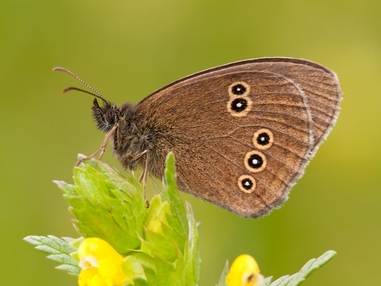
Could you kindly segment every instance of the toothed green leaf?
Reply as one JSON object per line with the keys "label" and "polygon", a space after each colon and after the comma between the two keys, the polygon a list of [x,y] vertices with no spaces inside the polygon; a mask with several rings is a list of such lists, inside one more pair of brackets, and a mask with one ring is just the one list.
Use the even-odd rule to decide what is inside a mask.
{"label": "toothed green leaf", "polygon": [[329,250],[319,257],[310,260],[301,268],[299,272],[294,274],[290,276],[284,276],[271,283],[270,284],[271,280],[266,280],[265,286],[269,285],[272,286],[296,286],[302,284],[309,275],[317,269],[321,267],[327,263],[329,261],[336,255],[336,251]]}
{"label": "toothed green leaf", "polygon": [[69,244],[68,239],[61,239],[54,236],[50,235],[48,236],[28,236],[23,239],[36,247],[35,248],[44,252],[47,254],[47,258],[59,264],[56,268],[67,272],[72,275],[79,275],[80,269],[77,262],[69,255],[77,250]]}
{"label": "toothed green leaf", "polygon": [[[64,258],[60,252],[50,250],[59,248],[60,244],[54,244],[54,240],[45,238],[39,239],[48,241],[44,243],[39,242],[38,246],[48,253],[48,258],[60,263],[58,268],[70,272],[79,273],[77,248],[83,240],[89,237],[101,238],[106,241],[118,252],[124,256],[124,261],[121,266],[126,276],[124,285],[197,285],[199,278],[200,266],[200,257],[197,249],[198,235],[197,227],[190,204],[184,205],[176,185],[176,175],[173,154],[169,154],[166,161],[165,183],[159,194],[153,197],[147,207],[146,200],[140,184],[131,173],[127,173],[127,179],[104,163],[94,160],[85,161],[78,166],[74,168],[74,185],[59,181],[54,181],[62,191],[65,199],[69,205],[70,212],[74,215],[73,224],[76,229],[83,237],[77,240],[72,240],[70,245],[65,241],[60,247],[68,245],[70,250]],[[46,249],[46,246],[55,246]]]}

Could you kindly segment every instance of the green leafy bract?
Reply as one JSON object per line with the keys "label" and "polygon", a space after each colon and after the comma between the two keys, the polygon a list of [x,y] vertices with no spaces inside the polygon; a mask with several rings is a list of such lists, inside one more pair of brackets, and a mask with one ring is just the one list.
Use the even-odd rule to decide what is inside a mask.
{"label": "green leafy bract", "polygon": [[68,238],[60,238],[51,235],[47,236],[28,236],[23,239],[36,247],[35,248],[44,252],[47,254],[47,258],[59,264],[56,268],[67,272],[72,275],[79,275],[80,271],[77,261],[72,258],[71,254],[75,252],[77,249],[70,245],[70,242],[74,239]]}
{"label": "green leafy bract", "polygon": [[[61,264],[58,268],[65,270],[72,274],[78,275],[79,271],[76,250],[80,243],[84,238],[93,237],[101,238],[106,241],[125,257],[122,267],[126,276],[125,285],[196,285],[199,279],[200,265],[200,259],[198,249],[198,234],[197,225],[190,205],[184,205],[179,195],[176,183],[175,163],[173,154],[169,154],[166,161],[165,182],[160,193],[152,198],[148,208],[141,185],[129,171],[126,178],[104,163],[96,160],[85,161],[78,166],[74,168],[74,185],[59,181],[54,181],[63,192],[63,196],[69,205],[69,210],[74,216],[73,225],[83,238],[75,241],[60,240],[51,236],[45,237],[30,236],[24,239],[49,254],[49,258]],[[59,240],[60,244],[54,244],[55,240]]]}

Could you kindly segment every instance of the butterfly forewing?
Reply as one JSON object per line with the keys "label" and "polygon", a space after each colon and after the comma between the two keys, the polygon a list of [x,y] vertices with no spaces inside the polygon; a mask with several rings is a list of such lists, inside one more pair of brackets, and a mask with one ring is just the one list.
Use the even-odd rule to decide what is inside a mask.
{"label": "butterfly forewing", "polygon": [[[281,75],[269,72],[247,71],[212,75],[200,79],[196,77],[173,85],[152,95],[138,106],[138,111],[148,118],[156,135],[155,144],[161,147],[152,149],[154,159],[164,160],[166,152],[173,151],[177,160],[178,181],[180,189],[247,217],[259,217],[284,201],[290,188],[302,172],[313,143],[311,117],[305,94],[293,81]],[[160,177],[162,170],[156,167],[150,170]],[[271,147],[261,145],[271,140]],[[160,117],[160,124],[155,124]],[[255,185],[250,189],[250,183]]]}

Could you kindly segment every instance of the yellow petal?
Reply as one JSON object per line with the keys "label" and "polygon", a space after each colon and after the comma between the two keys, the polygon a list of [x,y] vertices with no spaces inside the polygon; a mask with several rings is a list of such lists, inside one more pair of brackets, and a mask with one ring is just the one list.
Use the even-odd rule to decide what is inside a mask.
{"label": "yellow petal", "polygon": [[90,269],[82,270],[80,273],[80,275],[78,281],[79,286],[107,286],[100,277],[99,277],[97,268],[88,268]]}
{"label": "yellow petal", "polygon": [[101,260],[99,264],[99,274],[101,278],[105,281],[106,285],[114,286],[115,285],[120,285],[122,286],[124,281],[125,277],[121,268],[120,264],[115,264],[107,260]]}
{"label": "yellow petal", "polygon": [[253,257],[246,254],[244,254],[237,257],[234,261],[232,265],[226,278],[226,282],[228,286],[259,286],[263,284],[263,276],[259,272],[259,268],[257,263]]}
{"label": "yellow petal", "polygon": [[110,244],[103,240],[99,238],[86,238],[81,244],[78,249],[78,256],[80,261],[86,257],[88,261],[92,266],[96,266],[96,262],[94,260],[94,256],[97,261],[102,260],[109,260],[114,262],[118,264],[123,262],[123,258]]}
{"label": "yellow petal", "polygon": [[80,260],[79,265],[82,269],[78,280],[79,286],[123,286],[125,277],[120,264],[124,261],[122,256],[109,244],[104,240],[97,238],[88,238],[82,242],[78,249],[78,257]]}

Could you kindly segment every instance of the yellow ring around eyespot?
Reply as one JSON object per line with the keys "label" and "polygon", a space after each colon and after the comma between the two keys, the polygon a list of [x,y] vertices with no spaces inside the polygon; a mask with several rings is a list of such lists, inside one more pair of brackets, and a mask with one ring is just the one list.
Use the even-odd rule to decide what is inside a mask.
{"label": "yellow ring around eyespot", "polygon": [[[266,167],[267,163],[267,160],[264,154],[258,151],[254,150],[247,153],[246,154],[244,160],[244,164],[247,170],[251,172],[256,173],[263,171]],[[257,155],[261,158],[263,162],[261,166],[258,168],[254,168],[249,165],[249,160],[252,155]]]}
{"label": "yellow ring around eyespot", "polygon": [[[247,96],[250,92],[250,85],[245,82],[241,81],[239,81],[231,84],[228,89],[229,95],[230,96],[235,98],[236,97]],[[240,94],[235,94],[232,92],[232,88],[237,85],[241,85],[247,90],[244,93]]]}
{"label": "yellow ring around eyespot", "polygon": [[[270,148],[273,144],[274,140],[274,136],[272,132],[269,129],[263,128],[254,133],[253,138],[253,143],[255,147],[261,150],[266,150]],[[263,133],[264,133],[268,135],[269,137],[269,143],[266,145],[262,145],[257,142],[258,136]]]}
{"label": "yellow ring around eyespot", "polygon": [[[230,99],[227,104],[227,109],[229,113],[233,116],[238,117],[246,116],[249,111],[250,113],[253,104],[251,99],[249,97],[245,96],[238,96],[232,97],[231,95]],[[240,111],[236,111],[232,109],[232,104],[235,99],[242,99],[246,100],[247,104],[246,108],[244,110]]]}
{"label": "yellow ring around eyespot", "polygon": [[[238,179],[238,185],[241,191],[242,191],[249,194],[253,192],[256,188],[256,181],[252,176],[248,175],[241,175]],[[247,179],[251,181],[252,183],[252,187],[249,189],[245,189],[242,184],[243,179],[244,180]]]}

